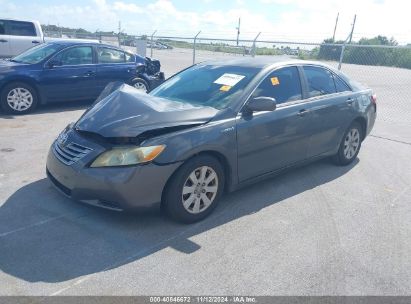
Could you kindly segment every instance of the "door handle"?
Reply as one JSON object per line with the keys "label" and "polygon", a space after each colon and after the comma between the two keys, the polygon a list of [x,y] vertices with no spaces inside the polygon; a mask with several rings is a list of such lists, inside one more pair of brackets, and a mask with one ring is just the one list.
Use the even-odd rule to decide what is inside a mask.
{"label": "door handle", "polygon": [[8,41],[4,39],[0,39],[0,42],[4,43],[7,42],[8,42]]}
{"label": "door handle", "polygon": [[310,112],[308,111],[310,110],[302,109],[296,114],[301,117],[302,117],[306,115],[306,114]]}
{"label": "door handle", "polygon": [[347,102],[348,105],[352,105],[355,100],[352,98],[348,98],[346,102]]}
{"label": "door handle", "polygon": [[32,42],[33,44],[37,44],[41,42],[40,41],[34,40]]}
{"label": "door handle", "polygon": [[90,76],[94,76],[96,74],[92,71],[87,71],[84,75],[88,77]]}

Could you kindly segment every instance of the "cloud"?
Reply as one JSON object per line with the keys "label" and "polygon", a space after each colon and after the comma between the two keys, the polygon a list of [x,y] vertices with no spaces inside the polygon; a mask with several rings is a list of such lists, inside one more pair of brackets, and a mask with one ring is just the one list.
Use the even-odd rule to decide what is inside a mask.
{"label": "cloud", "polygon": [[133,3],[115,2],[114,1],[113,9],[116,11],[122,11],[132,13],[141,13],[144,11],[143,8],[142,8],[137,5]]}
{"label": "cloud", "polygon": [[222,9],[217,0],[202,0],[197,2],[204,11],[177,8],[172,0],[156,0],[144,5],[139,2],[135,3],[128,0],[84,0],[83,4],[55,4],[47,6],[34,2],[23,4],[9,0],[0,0],[1,11],[0,16],[30,19],[38,19],[43,23],[59,24],[63,26],[74,27],[82,27],[93,31],[97,29],[111,31],[116,31],[120,20],[126,32],[132,34],[149,34],[157,29],[159,35],[168,36],[194,36],[198,31],[202,30],[200,37],[234,38],[239,17],[241,17],[241,39],[252,39],[258,32],[262,32],[260,39],[271,40],[293,40],[319,42],[323,39],[332,36],[336,14],[340,13],[339,25],[337,31],[337,39],[345,39],[349,32],[354,14],[358,15],[354,34],[354,38],[358,39],[365,36],[385,35],[389,37],[393,36],[399,41],[404,43],[411,42],[411,25],[408,21],[408,13],[411,7],[409,2],[398,0],[385,1],[381,0],[309,0],[256,0],[252,2],[241,0],[234,0],[231,8],[226,9],[227,3]]}

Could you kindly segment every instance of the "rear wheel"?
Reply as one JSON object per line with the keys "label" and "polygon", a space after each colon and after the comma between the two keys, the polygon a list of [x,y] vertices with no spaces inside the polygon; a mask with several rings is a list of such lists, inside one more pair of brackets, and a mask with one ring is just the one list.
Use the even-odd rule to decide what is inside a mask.
{"label": "rear wheel", "polygon": [[337,154],[333,158],[335,163],[342,166],[350,164],[357,156],[360,150],[361,146],[362,132],[363,132],[362,128],[360,124],[355,121],[346,131],[342,140]]}
{"label": "rear wheel", "polygon": [[188,161],[180,167],[176,173],[172,177],[165,191],[163,199],[163,205],[167,213],[175,220],[186,223],[191,223],[199,221],[205,218],[214,210],[223,191],[225,179],[222,166],[218,160],[211,156],[205,155],[200,155]]}
{"label": "rear wheel", "polygon": [[6,85],[2,90],[0,103],[1,107],[5,112],[15,114],[23,114],[28,113],[34,110],[38,102],[38,98],[35,89],[29,85],[24,83],[17,82]]}

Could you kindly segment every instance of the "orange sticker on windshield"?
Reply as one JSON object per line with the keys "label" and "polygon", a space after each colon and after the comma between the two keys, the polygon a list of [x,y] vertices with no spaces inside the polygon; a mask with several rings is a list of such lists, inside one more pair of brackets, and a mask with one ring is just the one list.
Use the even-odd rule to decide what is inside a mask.
{"label": "orange sticker on windshield", "polygon": [[220,91],[222,91],[226,92],[230,90],[231,88],[231,86],[225,85],[224,85],[220,87]]}
{"label": "orange sticker on windshield", "polygon": [[271,80],[271,82],[273,86],[281,84],[280,83],[278,77],[272,77]]}

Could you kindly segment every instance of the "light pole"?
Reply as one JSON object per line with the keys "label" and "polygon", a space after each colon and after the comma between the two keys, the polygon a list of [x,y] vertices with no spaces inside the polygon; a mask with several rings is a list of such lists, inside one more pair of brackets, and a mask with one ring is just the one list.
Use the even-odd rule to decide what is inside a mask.
{"label": "light pole", "polygon": [[237,31],[237,39],[236,43],[238,47],[239,44],[239,40],[240,30],[240,26],[241,18],[239,18],[238,25],[238,27],[236,27]]}

